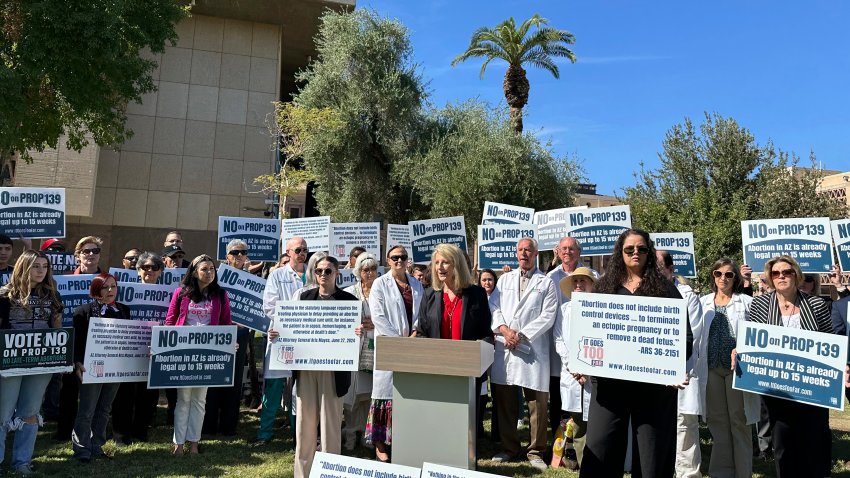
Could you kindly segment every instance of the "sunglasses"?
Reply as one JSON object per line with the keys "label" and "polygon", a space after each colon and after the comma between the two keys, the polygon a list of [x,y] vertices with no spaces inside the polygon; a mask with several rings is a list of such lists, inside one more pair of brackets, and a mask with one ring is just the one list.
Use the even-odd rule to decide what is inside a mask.
{"label": "sunglasses", "polygon": [[724,277],[728,280],[730,280],[734,278],[735,277],[735,273],[731,271],[724,272],[718,271],[720,270],[716,270],[712,272],[715,278],[719,278]]}
{"label": "sunglasses", "polygon": [[146,272],[155,271],[159,271],[160,267],[157,265],[143,265],[139,267],[139,268]]}
{"label": "sunglasses", "polygon": [[80,253],[84,255],[96,255],[101,253],[101,249],[99,248],[91,248],[89,249],[82,249],[81,248]]}
{"label": "sunglasses", "polygon": [[127,256],[122,259],[129,261],[130,262],[134,262],[138,260],[138,256]]}
{"label": "sunglasses", "polygon": [[390,256],[389,259],[394,262],[405,261],[409,260],[408,259],[408,255],[404,254],[406,255],[398,255]]}
{"label": "sunglasses", "polygon": [[330,268],[317,268],[316,267],[315,272],[318,276],[328,276],[332,275],[335,270],[336,269]]}
{"label": "sunglasses", "polygon": [[771,273],[772,278],[787,277],[796,277],[796,272],[792,269],[785,269],[781,270],[772,270]]}
{"label": "sunglasses", "polygon": [[247,251],[243,250],[233,250],[228,252],[228,255],[234,256],[238,256],[241,255],[245,256],[247,255]]}
{"label": "sunglasses", "polygon": [[291,249],[291,251],[298,255],[303,253],[305,254],[309,252],[309,250],[307,247],[303,248],[299,248],[301,247],[297,248]]}
{"label": "sunglasses", "polygon": [[174,254],[170,256],[165,256],[168,257],[169,257],[173,259],[181,260],[186,256],[182,254]]}
{"label": "sunglasses", "polygon": [[634,254],[635,250],[640,255],[645,255],[649,253],[649,248],[645,246],[638,246],[637,248],[633,246],[627,246],[623,248],[623,253],[630,256]]}

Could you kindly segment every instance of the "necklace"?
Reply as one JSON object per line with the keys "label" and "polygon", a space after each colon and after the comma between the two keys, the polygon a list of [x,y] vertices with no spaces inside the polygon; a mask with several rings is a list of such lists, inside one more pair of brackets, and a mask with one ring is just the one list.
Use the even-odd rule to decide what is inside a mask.
{"label": "necklace", "polygon": [[[450,299],[451,306],[447,313],[448,317],[449,336],[450,340],[452,337],[453,321],[453,317],[461,300],[461,296],[459,294],[455,294],[452,290],[452,292],[455,296],[454,299]],[[448,296],[448,293],[445,294]]]}
{"label": "necklace", "polygon": [[[781,309],[783,309],[786,313],[792,310],[796,305],[797,300],[795,296],[795,298],[793,301],[787,301],[787,299],[783,305],[779,299],[778,300]],[[778,294],[777,298],[781,297]]]}

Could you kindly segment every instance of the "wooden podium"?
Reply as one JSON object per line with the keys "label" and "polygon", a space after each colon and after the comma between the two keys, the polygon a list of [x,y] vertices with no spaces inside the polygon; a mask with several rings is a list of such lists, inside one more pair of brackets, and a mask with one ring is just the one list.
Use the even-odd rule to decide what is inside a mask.
{"label": "wooden podium", "polygon": [[393,371],[392,463],[420,467],[424,461],[473,470],[476,466],[476,405],[480,392],[475,381],[493,364],[494,346],[482,341],[458,341],[435,339],[378,336],[375,342],[375,369]]}

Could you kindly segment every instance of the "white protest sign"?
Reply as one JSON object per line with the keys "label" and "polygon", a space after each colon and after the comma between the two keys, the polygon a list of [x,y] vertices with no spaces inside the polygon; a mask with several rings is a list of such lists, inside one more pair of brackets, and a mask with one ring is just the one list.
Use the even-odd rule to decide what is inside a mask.
{"label": "white protest sign", "polygon": [[842,219],[840,220],[831,221],[832,238],[834,243],[839,260],[839,264],[842,271],[850,271],[850,219]]}
{"label": "white protest sign", "polygon": [[[337,289],[344,289],[353,285],[358,281],[354,274],[354,270],[349,268],[344,269],[340,269],[337,278],[336,283]],[[384,272],[384,266],[378,266],[377,271],[377,276],[375,277],[382,275]]]}
{"label": "white protest sign", "polygon": [[367,223],[330,223],[330,254],[342,263],[346,263],[349,258],[349,253],[353,247],[358,246],[363,247],[367,252],[373,254],[378,259],[381,253],[380,244],[380,223],[376,222],[371,222]]}
{"label": "white protest sign", "polygon": [[359,362],[359,339],[353,331],[361,322],[362,304],[358,301],[311,301],[283,301],[277,303],[274,320],[270,327],[280,332],[280,336],[272,344],[270,363],[270,370],[314,370],[357,371]]}
{"label": "white protest sign", "polygon": [[86,343],[86,351],[83,363],[85,370],[82,382],[86,384],[95,383],[146,382],[150,360],[151,328],[159,322],[92,317],[89,322],[88,335]]}
{"label": "white protest sign", "polygon": [[482,218],[482,225],[501,224],[532,224],[534,217],[534,209],[525,207],[504,204],[486,201],[484,207]]}
{"label": "white protest sign", "polygon": [[316,217],[289,219],[282,220],[283,239],[284,243],[291,238],[296,236],[304,238],[309,249],[314,252],[323,251],[328,251],[330,247],[330,216],[320,216]]}
{"label": "white protest sign", "polygon": [[686,377],[686,335],[687,305],[685,299],[675,299],[604,294],[574,293],[571,300],[570,336],[575,346],[570,348],[575,355],[569,359],[571,372],[595,376],[666,385],[682,383]]}
{"label": "white protest sign", "polygon": [[739,323],[737,337],[736,371],[733,375],[733,388],[822,407],[844,410],[844,372],[847,356],[847,336],[746,321]]}
{"label": "white protest sign", "polygon": [[280,221],[275,219],[218,216],[218,237],[217,258],[224,261],[227,257],[227,245],[231,240],[238,239],[244,241],[247,245],[247,251],[250,258],[256,261],[263,261],[276,262],[280,255]]}
{"label": "white protest sign", "polygon": [[421,478],[497,478],[504,475],[497,475],[443,465],[428,462],[424,462],[422,469]]}
{"label": "white protest sign", "polygon": [[12,238],[64,238],[66,231],[66,213],[65,188],[0,187],[0,232]]}
{"label": "white protest sign", "polygon": [[830,218],[786,218],[784,219],[774,219],[742,221],[741,227],[744,262],[756,272],[764,271],[765,264],[774,257],[787,254],[795,259],[804,273],[828,273],[833,265],[832,242],[829,237],[830,225]]}
{"label": "white protest sign", "polygon": [[420,469],[401,465],[363,459],[317,451],[314,457],[309,478],[420,478]]}
{"label": "white protest sign", "polygon": [[411,239],[411,229],[410,225],[402,225],[388,224],[386,246],[387,250],[395,246],[402,246],[408,251],[412,250]]}
{"label": "white protest sign", "polygon": [[477,255],[477,266],[479,270],[487,269],[500,270],[506,265],[515,270],[518,266],[518,260],[516,254],[518,240],[525,237],[536,238],[537,232],[537,226],[532,224],[516,225],[478,225]]}
{"label": "white protest sign", "polygon": [[582,256],[602,256],[611,254],[616,241],[620,234],[631,227],[630,207],[626,205],[597,208],[589,208],[582,211],[571,211],[567,214],[566,229],[566,234],[582,244]]}
{"label": "white protest sign", "polygon": [[145,284],[138,282],[119,282],[116,301],[129,306],[132,320],[152,321],[159,325],[164,325],[174,290],[174,286],[161,284]]}
{"label": "white protest sign", "polygon": [[587,206],[576,206],[578,207],[562,208],[535,212],[533,223],[538,226],[538,245],[540,250],[547,250],[557,247],[561,239],[566,236],[566,214],[571,211],[587,209]]}
{"label": "white protest sign", "polygon": [[459,216],[415,221],[410,221],[412,249],[410,252],[415,263],[426,264],[431,260],[431,254],[435,246],[443,243],[457,245],[462,251],[467,252],[467,242],[464,216]]}
{"label": "white protest sign", "polygon": [[673,260],[674,274],[688,278],[696,278],[695,248],[693,234],[692,232],[681,232],[679,233],[651,233],[650,238],[654,242],[656,250],[660,250],[667,251]]}

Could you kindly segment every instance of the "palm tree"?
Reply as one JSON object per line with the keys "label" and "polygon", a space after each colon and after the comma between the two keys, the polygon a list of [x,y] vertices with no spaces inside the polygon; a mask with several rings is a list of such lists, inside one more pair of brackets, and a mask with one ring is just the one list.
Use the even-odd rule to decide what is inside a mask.
{"label": "palm tree", "polygon": [[[576,56],[567,46],[575,43],[575,36],[567,31],[548,27],[548,20],[536,14],[523,22],[517,29],[513,16],[494,28],[482,27],[473,33],[469,47],[452,61],[453,66],[472,57],[486,57],[480,71],[480,77],[483,78],[487,66],[493,59],[502,59],[509,64],[503,83],[504,94],[510,109],[510,115],[516,131],[520,134],[523,129],[522,110],[528,101],[529,83],[523,65],[530,65],[544,69],[552,73],[555,78],[560,78],[559,69],[553,58],[560,57],[568,58],[572,63],[576,63]],[[535,31],[529,34],[530,27],[538,27]]]}

